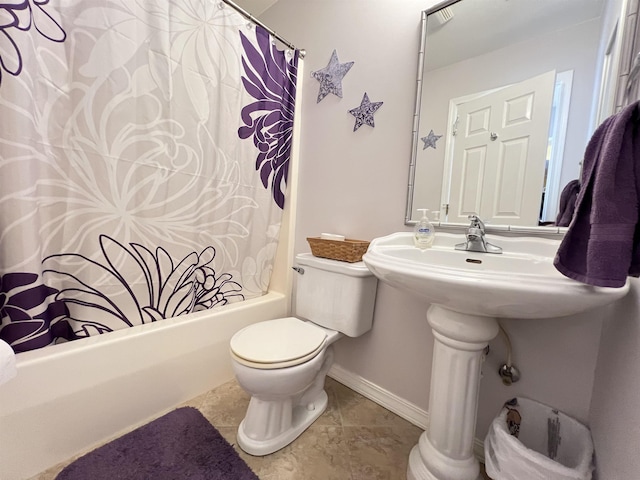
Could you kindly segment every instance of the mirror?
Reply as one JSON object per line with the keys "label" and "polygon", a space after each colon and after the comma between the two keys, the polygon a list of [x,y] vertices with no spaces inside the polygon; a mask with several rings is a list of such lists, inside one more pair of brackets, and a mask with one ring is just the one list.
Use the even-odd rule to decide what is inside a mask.
{"label": "mirror", "polygon": [[423,35],[419,61],[418,85],[406,220],[407,225],[418,220],[417,208],[439,211],[441,223],[468,224],[468,214],[476,213],[489,225],[508,225],[528,228],[553,223],[557,217],[560,194],[565,185],[579,177],[584,150],[597,121],[598,97],[602,72],[601,47],[605,0],[458,0],[445,2],[423,13]]}

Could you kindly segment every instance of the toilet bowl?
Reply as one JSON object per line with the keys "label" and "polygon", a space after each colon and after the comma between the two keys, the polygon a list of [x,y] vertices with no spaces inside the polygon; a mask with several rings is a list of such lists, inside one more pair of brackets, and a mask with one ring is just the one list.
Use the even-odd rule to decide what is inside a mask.
{"label": "toilet bowl", "polygon": [[[256,355],[251,361],[242,357],[243,349],[237,345],[231,348],[232,364],[238,383],[251,397],[250,404],[245,417],[240,425],[237,437],[238,444],[245,452],[258,456],[270,454],[286,446],[296,438],[323,413],[327,405],[327,397],[324,387],[325,377],[333,361],[333,347],[330,345],[342,335],[338,332],[327,330],[292,317],[257,323],[261,327],[270,327],[279,332],[291,327],[296,322],[318,330],[323,336],[310,334],[313,339],[321,341],[319,346],[309,346],[309,351],[298,355],[296,359],[288,355],[286,360],[274,362],[273,367],[264,361],[257,361]],[[251,334],[251,326],[237,333]],[[301,353],[305,349],[297,349],[296,354]]]}
{"label": "toilet bowl", "polygon": [[313,257],[307,253],[296,256],[298,276],[296,288],[296,312],[301,318],[288,317],[256,323],[237,332],[231,339],[230,350],[233,369],[239,384],[251,397],[247,412],[239,427],[237,437],[238,445],[249,454],[260,456],[272,453],[286,446],[294,440],[323,413],[327,405],[327,395],[324,389],[325,378],[333,362],[333,344],[344,335],[359,336],[371,329],[377,281],[362,262],[352,264]]}

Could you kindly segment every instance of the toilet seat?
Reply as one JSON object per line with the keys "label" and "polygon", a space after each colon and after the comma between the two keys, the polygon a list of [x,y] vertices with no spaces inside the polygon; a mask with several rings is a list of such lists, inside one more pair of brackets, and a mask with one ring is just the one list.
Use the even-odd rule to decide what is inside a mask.
{"label": "toilet seat", "polygon": [[289,367],[304,363],[316,356],[325,346],[327,339],[327,331],[309,322],[302,321],[294,317],[286,317],[273,320],[260,322],[246,327],[235,334],[230,341],[230,349],[232,357],[241,364],[254,368],[263,369],[273,369]]}

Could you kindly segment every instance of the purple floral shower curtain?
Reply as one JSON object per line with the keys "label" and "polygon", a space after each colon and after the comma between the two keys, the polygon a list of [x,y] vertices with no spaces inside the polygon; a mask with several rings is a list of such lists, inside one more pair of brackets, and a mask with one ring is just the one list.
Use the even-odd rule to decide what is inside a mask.
{"label": "purple floral shower curtain", "polygon": [[19,352],[218,306],[262,295],[267,290],[279,234],[291,147],[298,53],[277,50],[267,32],[249,23],[231,8],[215,0],[59,0],[14,0],[0,4],[0,337]]}

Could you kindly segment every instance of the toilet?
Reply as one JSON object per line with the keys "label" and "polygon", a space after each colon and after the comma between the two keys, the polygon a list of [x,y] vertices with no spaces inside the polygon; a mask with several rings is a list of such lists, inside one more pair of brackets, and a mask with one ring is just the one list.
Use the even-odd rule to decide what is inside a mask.
{"label": "toilet", "polygon": [[275,452],[293,441],[325,411],[327,404],[327,395],[324,389],[325,377],[333,362],[333,343],[343,336],[358,337],[372,328],[377,280],[363,262],[350,263],[315,257],[310,254],[298,254],[296,258],[296,278],[295,312],[297,316],[259,322],[237,332],[230,340],[231,361],[238,383],[251,397],[247,412],[238,429],[237,442],[242,449],[251,455],[262,456]]}

